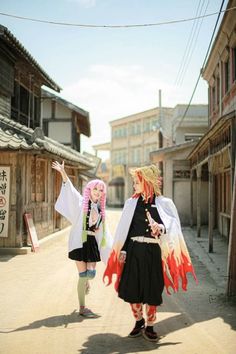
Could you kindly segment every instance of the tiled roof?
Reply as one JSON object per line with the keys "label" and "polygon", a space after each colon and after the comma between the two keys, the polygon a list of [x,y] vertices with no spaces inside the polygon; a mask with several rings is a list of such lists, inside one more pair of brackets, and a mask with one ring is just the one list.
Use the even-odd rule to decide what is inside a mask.
{"label": "tiled roof", "polygon": [[94,168],[94,164],[91,159],[83,155],[77,151],[70,148],[54,140],[44,136],[43,132],[39,127],[34,130],[12,120],[5,117],[0,114],[0,150],[37,150],[43,152],[47,152],[52,154],[63,159],[65,159],[75,163],[79,163],[81,168],[90,169]]}

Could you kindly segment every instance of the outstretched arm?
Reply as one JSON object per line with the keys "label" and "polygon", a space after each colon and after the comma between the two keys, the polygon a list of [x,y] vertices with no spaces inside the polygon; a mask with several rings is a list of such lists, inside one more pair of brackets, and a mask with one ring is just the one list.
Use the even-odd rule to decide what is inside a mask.
{"label": "outstretched arm", "polygon": [[52,163],[52,168],[59,172],[61,175],[63,182],[63,184],[55,205],[55,209],[61,214],[67,218],[71,223],[74,223],[82,206],[82,199],[83,199],[81,195],[73,185],[70,180],[65,171],[64,166],[64,160],[61,164],[57,161],[53,162]]}
{"label": "outstretched arm", "polygon": [[64,166],[64,160],[61,164],[57,161],[53,162],[52,163],[52,168],[59,172],[61,174],[63,182],[66,183],[69,178],[68,177],[65,171]]}

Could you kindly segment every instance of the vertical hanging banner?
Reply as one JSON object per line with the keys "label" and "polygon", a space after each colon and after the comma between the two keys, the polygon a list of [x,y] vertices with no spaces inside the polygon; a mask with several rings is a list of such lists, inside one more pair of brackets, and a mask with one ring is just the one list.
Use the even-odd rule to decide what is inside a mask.
{"label": "vertical hanging banner", "polygon": [[10,197],[10,167],[8,166],[0,166],[0,237],[8,237],[9,213]]}

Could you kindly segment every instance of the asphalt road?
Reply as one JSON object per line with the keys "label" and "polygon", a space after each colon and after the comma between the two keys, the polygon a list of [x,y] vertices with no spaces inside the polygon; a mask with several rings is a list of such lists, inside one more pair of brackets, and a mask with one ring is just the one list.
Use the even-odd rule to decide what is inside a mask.
{"label": "asphalt road", "polygon": [[[132,339],[127,337],[134,324],[129,305],[118,298],[112,286],[105,287],[101,280],[105,265],[99,263],[97,276],[91,283],[91,290],[87,298],[87,306],[99,315],[97,319],[85,319],[78,315],[78,303],[76,290],[78,275],[74,263],[67,258],[67,235],[65,234],[46,247],[41,248],[40,252],[12,257],[8,256],[0,256],[0,354],[7,354],[100,354],[153,353],[158,351],[162,353],[186,354],[231,354],[236,353],[236,306],[227,302],[220,289],[198,257],[192,256],[199,282],[197,286],[190,276],[189,288],[188,292],[164,296],[164,304],[159,308],[155,328],[162,337],[158,343],[147,342],[143,337]],[[108,211],[110,230],[114,231],[121,211]]]}

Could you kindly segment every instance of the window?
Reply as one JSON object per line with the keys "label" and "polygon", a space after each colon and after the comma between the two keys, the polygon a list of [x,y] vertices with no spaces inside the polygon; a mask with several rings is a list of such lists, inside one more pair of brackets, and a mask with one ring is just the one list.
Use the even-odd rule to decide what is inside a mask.
{"label": "window", "polygon": [[220,80],[219,76],[217,76],[216,81],[216,104],[219,105],[220,99]]}
{"label": "window", "polygon": [[130,135],[140,135],[141,133],[141,125],[140,121],[136,121],[136,122],[131,123],[130,128]]}
{"label": "window", "polygon": [[1,57],[0,60],[0,88],[4,90],[7,94],[13,94],[14,88],[14,69],[13,65],[10,64]]}
{"label": "window", "polygon": [[150,162],[150,152],[157,150],[157,146],[155,145],[148,145],[150,146],[146,146],[145,149],[144,157],[145,161],[143,162]]}
{"label": "window", "polygon": [[232,82],[235,82],[236,80],[236,47],[232,49],[232,73],[233,77],[232,78]]}
{"label": "window", "polygon": [[215,108],[215,99],[216,93],[215,86],[213,86],[212,89],[212,109],[214,112]]}
{"label": "window", "polygon": [[134,148],[133,150],[132,148],[131,155],[131,159],[132,163],[137,164],[139,164],[141,161],[141,149],[139,148]]}
{"label": "window", "polygon": [[126,150],[124,149],[122,150],[114,151],[113,156],[113,163],[114,165],[121,164],[126,164]]}
{"label": "window", "polygon": [[225,95],[228,91],[230,86],[230,67],[229,58],[224,64],[224,93]]}
{"label": "window", "polygon": [[151,129],[151,122],[152,121],[149,120],[145,121],[144,126],[144,132],[149,132]]}
{"label": "window", "polygon": [[24,87],[20,86],[20,110],[24,115],[28,116],[29,112],[29,91],[27,91]]}
{"label": "window", "polygon": [[113,130],[113,138],[122,138],[127,136],[127,130],[125,126],[121,126],[123,127],[118,127]]}

